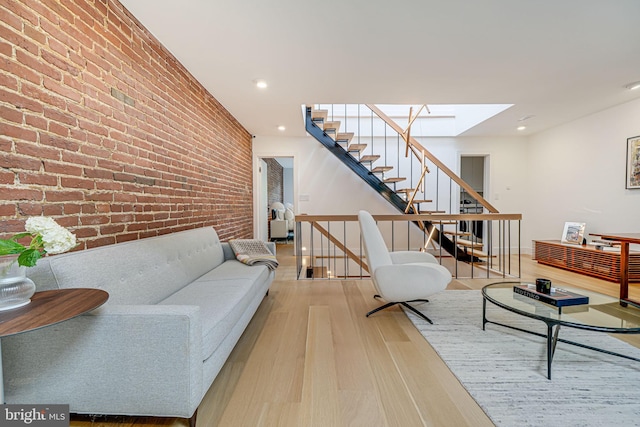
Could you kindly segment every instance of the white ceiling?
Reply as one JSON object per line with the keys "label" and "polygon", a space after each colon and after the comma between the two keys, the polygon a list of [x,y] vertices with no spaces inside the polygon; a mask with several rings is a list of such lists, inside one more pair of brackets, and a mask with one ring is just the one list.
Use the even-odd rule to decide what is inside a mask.
{"label": "white ceiling", "polygon": [[[305,135],[300,105],[318,103],[434,104],[514,104],[511,108],[468,131],[463,135],[515,135],[519,117],[528,116],[526,134],[531,134],[640,97],[640,92],[623,89],[624,84],[640,80],[640,0],[326,0],[313,2],[305,0],[120,0],[252,135]],[[270,87],[259,91],[252,81],[264,78]],[[284,132],[276,130],[278,125],[287,126]]]}

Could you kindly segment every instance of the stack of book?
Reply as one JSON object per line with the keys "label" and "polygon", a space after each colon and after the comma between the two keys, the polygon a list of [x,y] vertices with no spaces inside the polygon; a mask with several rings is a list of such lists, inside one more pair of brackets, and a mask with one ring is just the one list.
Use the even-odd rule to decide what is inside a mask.
{"label": "stack of book", "polygon": [[549,294],[540,293],[535,290],[535,285],[528,285],[514,285],[514,292],[539,301],[558,307],[586,304],[589,304],[589,297],[581,295],[565,290],[557,289]]}

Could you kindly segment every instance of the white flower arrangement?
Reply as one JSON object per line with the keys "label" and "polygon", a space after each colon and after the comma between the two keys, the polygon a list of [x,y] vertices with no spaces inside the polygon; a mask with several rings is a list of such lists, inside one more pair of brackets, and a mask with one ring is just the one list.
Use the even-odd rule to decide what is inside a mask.
{"label": "white flower arrangement", "polygon": [[[9,239],[0,239],[0,255],[19,254],[18,261],[18,265],[30,267],[35,266],[38,259],[47,254],[59,254],[67,251],[73,248],[77,245],[75,235],[55,222],[52,218],[46,217],[29,217],[25,224],[25,228],[26,232],[17,234]],[[28,236],[32,237],[29,246],[25,246],[19,243],[18,240]]]}

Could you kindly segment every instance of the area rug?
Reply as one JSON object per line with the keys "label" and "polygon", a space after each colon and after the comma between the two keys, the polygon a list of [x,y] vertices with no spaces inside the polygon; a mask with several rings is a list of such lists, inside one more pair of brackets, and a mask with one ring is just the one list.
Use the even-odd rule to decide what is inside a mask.
{"label": "area rug", "polygon": [[[459,291],[451,290],[431,296],[429,303],[414,306],[434,321],[433,326],[406,310],[407,315],[467,390],[497,426],[511,427],[534,426],[640,426],[640,363],[558,342],[552,366],[552,380],[546,379],[546,342],[543,338],[491,324],[482,332],[482,297],[480,291]],[[578,330],[566,327],[561,329],[559,337],[640,358],[640,350],[622,341],[603,333]],[[545,333],[546,329],[544,323],[513,314],[487,303],[487,319]]]}

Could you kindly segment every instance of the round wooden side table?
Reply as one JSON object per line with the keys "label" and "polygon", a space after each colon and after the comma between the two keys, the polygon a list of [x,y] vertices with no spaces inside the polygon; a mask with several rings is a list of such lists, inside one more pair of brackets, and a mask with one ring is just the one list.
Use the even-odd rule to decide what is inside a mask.
{"label": "round wooden side table", "polygon": [[4,403],[4,383],[2,367],[1,337],[13,335],[30,331],[62,322],[95,309],[105,303],[109,296],[107,292],[99,289],[85,288],[70,288],[66,289],[52,290],[37,292],[33,295],[29,304],[21,307],[0,312],[0,403]]}

